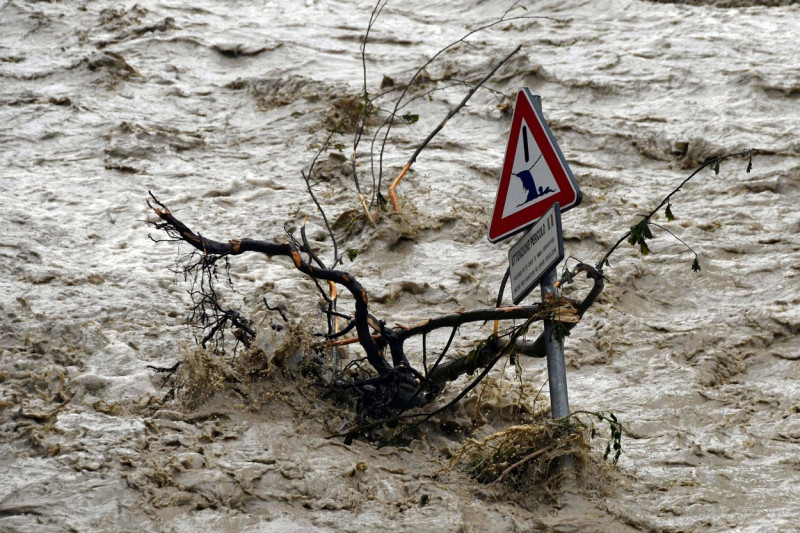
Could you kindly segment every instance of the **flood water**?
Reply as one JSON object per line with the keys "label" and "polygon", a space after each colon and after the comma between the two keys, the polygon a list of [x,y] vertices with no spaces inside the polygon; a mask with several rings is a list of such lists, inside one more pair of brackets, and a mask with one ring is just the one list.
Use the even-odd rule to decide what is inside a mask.
{"label": "flood water", "polygon": [[[298,402],[290,376],[277,374],[251,402],[223,394],[206,401],[164,401],[163,377],[146,366],[170,367],[194,351],[194,338],[184,323],[190,302],[185,281],[173,273],[180,249],[150,240],[148,189],[192,227],[211,238],[282,239],[308,216],[309,237],[326,261],[333,257],[329,239],[301,176],[364,82],[360,46],[374,3],[338,1],[48,2],[0,0],[0,531],[85,531],[790,531],[800,528],[800,310],[800,214],[800,6],[795,2],[530,1],[507,14],[510,20],[475,33],[430,64],[406,111],[420,120],[392,128],[384,153],[382,193],[420,143],[474,84],[518,44],[523,46],[426,148],[398,188],[403,215],[388,215],[339,244],[359,253],[342,265],[368,289],[374,315],[393,325],[493,305],[514,239],[491,245],[486,238],[510,125],[514,94],[521,85],[541,96],[544,113],[581,187],[584,203],[562,215],[567,255],[592,263],[706,158],[757,148],[749,174],[746,160],[732,159],[695,177],[671,202],[676,220],[655,219],[698,254],[702,270],[692,272],[693,253],[658,227],[646,258],[626,244],[611,256],[605,292],[564,342],[571,409],[613,411],[627,427],[620,464],[599,483],[566,490],[542,505],[494,495],[458,470],[434,475],[462,440],[431,426],[408,445],[382,448],[327,438],[342,424],[323,401]],[[512,3],[490,0],[456,2],[407,0],[387,3],[371,30],[366,50],[367,86],[384,118],[402,86],[438,50],[502,16]],[[279,341],[261,297],[286,310],[294,324],[323,325],[314,286],[282,258],[237,257],[233,262],[231,302],[255,318],[264,350]],[[349,163],[352,135],[335,137],[345,147],[322,155],[315,190],[331,221],[360,206]],[[538,407],[547,405],[546,367],[541,359],[522,359],[519,374],[509,364],[492,372],[493,384],[510,397],[522,386],[543,391]],[[369,202],[378,187],[370,168],[370,134],[358,144],[359,186]],[[491,324],[463,329],[454,349],[465,351],[492,332]],[[578,299],[589,287],[580,280],[564,292]],[[475,437],[503,426],[489,417]]]}

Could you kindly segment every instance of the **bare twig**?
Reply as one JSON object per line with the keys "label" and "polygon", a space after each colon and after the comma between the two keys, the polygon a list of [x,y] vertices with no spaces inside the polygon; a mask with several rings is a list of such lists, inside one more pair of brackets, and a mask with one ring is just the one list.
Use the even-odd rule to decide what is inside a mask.
{"label": "bare twig", "polygon": [[288,322],[288,319],[284,311],[278,306],[271,307],[268,302],[266,298],[264,296],[263,301],[267,310],[273,311],[277,311],[280,315],[284,322]]}
{"label": "bare twig", "polygon": [[367,205],[360,186],[357,168],[357,156],[358,146],[363,135],[366,124],[367,117],[369,116],[372,105],[369,96],[367,84],[366,48],[370,32],[377,19],[388,2],[388,0],[378,0],[375,5],[371,13],[370,18],[360,49],[361,53],[363,80],[362,90],[360,97],[362,102],[359,108],[359,113],[354,126],[353,150],[351,156],[352,172],[359,198],[368,219],[374,225],[374,219]]}
{"label": "bare twig", "polygon": [[[383,157],[387,140],[395,119],[397,116],[398,109],[402,103],[405,96],[423,71],[441,55],[458,44],[464,42],[474,34],[505,22],[511,22],[520,20],[545,19],[559,21],[551,17],[522,15],[523,16],[508,17],[509,13],[520,5],[520,1],[518,0],[511,5],[503,14],[500,18],[471,30],[461,37],[441,49],[428,59],[426,63],[419,67],[404,88],[400,96],[396,101],[395,106],[390,116],[382,142],[379,157],[377,184],[373,191],[371,206],[374,205],[376,193],[380,190],[382,182],[383,172]],[[374,159],[373,162],[373,182],[375,182],[374,167]],[[374,153],[374,145],[375,139],[373,139],[373,148],[372,153]]]}
{"label": "bare twig", "polygon": [[452,109],[444,119],[428,136],[417,148],[408,161],[398,176],[389,187],[389,194],[396,211],[400,211],[399,210],[395,189],[415,161],[418,156],[427,145],[443,128],[446,124],[455,114],[459,112],[477,90],[484,83],[504,64],[521,49],[521,45],[519,45],[500,61],[487,75],[471,88],[459,104]]}
{"label": "bare twig", "polygon": [[[340,263],[341,259],[338,252],[338,246],[336,238],[328,220],[324,210],[315,195],[310,182],[310,176],[317,158],[321,152],[320,150],[312,162],[308,174],[302,171],[301,174],[306,184],[307,190],[318,210],[322,218],[332,242],[334,253],[333,267]],[[330,141],[330,135],[326,143],[326,144]]]}

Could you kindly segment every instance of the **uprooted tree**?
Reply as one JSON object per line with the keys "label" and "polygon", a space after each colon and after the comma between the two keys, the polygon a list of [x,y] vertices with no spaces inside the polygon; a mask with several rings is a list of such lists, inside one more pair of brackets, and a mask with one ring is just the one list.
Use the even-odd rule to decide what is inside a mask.
{"label": "uprooted tree", "polygon": [[[344,343],[336,341],[354,330],[375,376],[347,383],[337,376],[337,385],[353,388],[360,392],[367,412],[378,416],[388,410],[425,406],[438,396],[443,384],[479,368],[490,367],[500,358],[513,352],[542,357],[541,342],[526,343],[520,337],[535,320],[553,319],[563,324],[575,324],[602,291],[603,277],[590,265],[579,264],[571,275],[584,271],[594,280],[594,287],[580,304],[560,296],[535,305],[485,308],[428,319],[412,326],[388,327],[386,321],[375,317],[370,313],[368,293],[353,275],[345,271],[326,268],[306,242],[289,241],[280,243],[244,238],[222,242],[203,237],[174,216],[167,206],[153,196],[148,203],[160,220],[153,224],[171,239],[188,243],[199,252],[196,259],[188,262],[186,272],[192,275],[198,288],[192,320],[198,321],[206,332],[201,341],[204,346],[229,328],[237,342],[248,347],[257,334],[240,312],[223,306],[214,287],[215,271],[219,262],[248,252],[287,257],[299,271],[314,279],[342,286],[350,292],[354,300],[354,312],[350,315],[333,310],[333,299],[320,285],[320,293],[330,305],[322,311],[329,317],[338,317],[347,320],[347,325],[339,331],[328,331],[322,335],[331,349]],[[523,324],[504,336],[493,334],[469,355],[442,362],[457,331],[464,323],[492,321],[525,320]],[[415,336],[423,336],[442,328],[451,328],[450,341],[432,365],[424,364],[422,371],[415,369],[405,353],[404,342]]]}
{"label": "uprooted tree", "polygon": [[[388,326],[387,321],[376,317],[370,312],[368,292],[351,273],[326,266],[312,249],[302,228],[300,241],[289,234],[286,242],[278,243],[246,238],[231,239],[224,242],[206,238],[174,216],[168,207],[152,194],[148,204],[159,219],[152,225],[166,234],[169,240],[187,243],[194,249],[185,262],[183,272],[192,279],[194,305],[189,321],[204,333],[197,338],[204,348],[212,344],[220,352],[224,351],[224,333],[231,330],[236,345],[250,346],[256,334],[248,319],[240,312],[224,305],[215,287],[218,265],[222,263],[227,268],[231,257],[247,253],[286,257],[300,272],[312,278],[325,302],[323,332],[317,334],[325,340],[320,347],[330,350],[345,344],[359,343],[372,370],[370,375],[357,379],[347,379],[343,370],[335,367],[330,385],[355,391],[359,397],[362,415],[381,421],[395,419],[406,410],[425,406],[438,397],[445,382],[482,370],[448,405],[457,401],[475,387],[502,358],[517,355],[544,357],[544,334],[531,342],[522,338],[534,321],[549,319],[558,324],[554,334],[563,336],[569,332],[596,300],[604,286],[603,268],[608,265],[610,255],[625,241],[639,247],[643,256],[649,253],[647,241],[653,238],[651,225],[670,233],[667,229],[650,221],[658,211],[665,207],[667,219],[672,220],[671,199],[690,180],[707,166],[719,173],[719,161],[733,157],[752,158],[753,150],[715,157],[704,163],[618,240],[594,266],[582,263],[569,270],[565,269],[557,285],[569,283],[582,272],[594,283],[581,302],[554,295],[541,303],[519,306],[501,306],[508,273],[501,284],[495,306],[431,318],[410,326]],[[491,334],[468,354],[444,360],[460,326],[474,322],[520,320],[523,324]],[[452,330],[445,347],[432,364],[428,364],[423,341],[422,370],[415,368],[405,353],[404,343],[413,337],[426,335],[443,327]],[[351,315],[335,309],[337,285],[344,287],[353,296],[354,308]],[[686,245],[693,254],[692,270],[700,270],[698,254]],[[334,318],[342,318],[348,323],[340,330],[334,327]],[[264,297],[265,308],[284,314],[282,310],[270,306]],[[329,282],[327,292],[320,281]],[[434,413],[421,413],[428,417]]]}
{"label": "uprooted tree", "polygon": [[[520,355],[543,358],[545,354],[543,334],[531,342],[523,337],[536,320],[554,320],[554,333],[562,339],[598,298],[604,286],[603,268],[609,265],[608,258],[625,241],[639,248],[644,255],[650,252],[646,241],[654,237],[650,226],[670,231],[651,220],[658,211],[664,209],[667,220],[672,220],[671,200],[687,182],[707,167],[718,173],[720,161],[734,157],[748,158],[749,173],[753,150],[724,155],[706,161],[619,239],[595,265],[580,263],[569,269],[565,268],[557,286],[572,282],[581,272],[593,283],[581,302],[555,295],[536,305],[504,306],[502,302],[508,271],[502,282],[493,306],[431,318],[409,326],[392,325],[383,317],[375,317],[371,310],[368,290],[350,273],[340,268],[346,243],[338,242],[314,189],[315,165],[320,155],[329,150],[342,150],[338,135],[353,134],[352,171],[365,224],[381,224],[381,216],[398,207],[394,188],[430,140],[519,48],[513,50],[478,81],[459,80],[470,89],[462,101],[450,111],[444,121],[422,142],[387,191],[395,207],[390,206],[382,194],[383,154],[394,121],[414,122],[412,114],[400,115],[409,101],[432,94],[432,90],[418,87],[419,76],[424,68],[453,45],[438,52],[404,84],[372,97],[367,89],[366,60],[364,64],[364,82],[361,93],[353,99],[355,112],[330,131],[308,169],[300,172],[311,200],[321,216],[331,238],[333,258],[327,265],[309,243],[304,223],[299,236],[287,231],[285,243],[246,238],[213,241],[173,214],[167,204],[151,193],[147,203],[157,217],[153,224],[168,240],[189,244],[192,250],[183,261],[182,272],[191,282],[192,310],[188,320],[199,332],[198,343],[224,356],[226,331],[231,334],[235,346],[250,347],[257,333],[245,314],[226,305],[217,289],[219,266],[226,270],[232,257],[248,253],[286,258],[300,273],[312,279],[324,303],[323,319],[315,331],[321,340],[315,348],[324,356],[320,364],[328,365],[327,385],[353,393],[358,399],[358,415],[347,435],[351,438],[368,427],[399,419],[423,421],[460,400],[483,380],[499,360]],[[513,323],[512,327],[498,328],[468,353],[454,357],[447,355],[460,328],[466,324],[489,321]],[[366,201],[359,179],[358,146],[363,136],[371,132],[373,145],[384,133],[380,149],[370,150],[373,189],[370,202]],[[425,408],[442,394],[444,384],[467,374],[475,376],[451,398],[437,409]],[[352,343],[361,347],[368,370],[356,360],[343,368],[337,357],[337,348]],[[439,329],[451,332],[443,349],[434,358],[427,355],[426,336]],[[621,427],[615,417],[593,412],[593,416],[609,422],[618,459]],[[453,44],[495,24],[533,17],[509,15],[517,2],[501,18],[472,31]],[[361,49],[363,61],[369,34],[386,1],[382,0],[375,5]],[[339,309],[338,287],[342,287],[352,295],[353,310]],[[409,358],[405,342],[421,337],[422,353]],[[381,109],[380,98],[400,92],[391,109]],[[368,116],[383,115],[382,124],[368,133]],[[266,297],[262,299],[266,308],[286,318],[282,309],[270,306]],[[692,269],[701,269],[696,252],[687,246],[694,255]]]}

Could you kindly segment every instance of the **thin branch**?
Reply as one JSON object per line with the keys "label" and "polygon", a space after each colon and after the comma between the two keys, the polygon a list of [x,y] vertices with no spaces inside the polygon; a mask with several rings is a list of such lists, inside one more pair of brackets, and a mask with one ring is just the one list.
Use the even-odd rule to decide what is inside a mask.
{"label": "thin branch", "polygon": [[[397,107],[391,112],[382,108],[377,108],[377,111],[386,112],[387,116],[381,124],[375,131],[372,137],[370,147],[370,153],[374,153],[375,144],[381,131],[396,117],[399,112],[406,108],[414,102],[418,100],[424,100],[426,97],[431,98],[434,93],[444,91],[455,87],[466,86],[472,88],[483,89],[493,94],[497,97],[509,98],[509,95],[503,93],[495,89],[484,86],[479,86],[475,83],[464,80],[457,80],[452,83],[445,85],[436,87],[413,96]],[[371,162],[373,178],[373,197],[371,201],[374,203],[374,194],[379,188],[376,184],[374,168],[374,158],[371,158]],[[393,92],[398,89],[394,89],[379,94],[370,101],[373,105],[378,99],[391,92]]]}
{"label": "thin branch", "polygon": [[426,377],[429,372],[434,372],[438,367],[444,357],[449,349],[456,334],[458,330],[458,326],[454,326],[452,330],[447,342],[441,353],[429,371],[426,367]]}
{"label": "thin branch", "polygon": [[[418,68],[404,88],[402,93],[395,103],[395,107],[391,114],[381,146],[379,157],[379,162],[377,186],[373,192],[372,204],[374,204],[375,198],[375,193],[380,190],[383,174],[383,157],[387,140],[397,114],[398,108],[401,104],[406,94],[423,71],[441,55],[458,44],[464,42],[470,37],[476,33],[505,22],[511,22],[520,20],[545,19],[556,21],[561,20],[544,16],[531,16],[527,15],[512,17],[507,17],[511,10],[515,9],[518,5],[520,1],[515,1],[503,14],[501,18],[489,23],[483,25],[468,32],[460,38],[441,49],[431,56],[425,64]],[[373,167],[373,181],[375,180],[374,173],[374,164]]]}
{"label": "thin branch", "polygon": [[[503,294],[507,283],[510,277],[510,266],[506,270],[498,290],[498,294],[496,300],[495,306],[500,307],[502,303]],[[494,334],[497,335],[499,328],[499,320],[495,320],[494,327]]]}
{"label": "thin branch", "polygon": [[[312,162],[308,175],[301,170],[301,174],[306,184],[307,190],[318,210],[323,220],[329,235],[331,238],[334,251],[334,255],[333,266],[335,267],[340,261],[340,257],[338,251],[338,246],[335,235],[328,220],[325,212],[313,191],[310,181],[310,176],[317,158],[321,152],[320,150]],[[328,141],[329,141],[331,136],[329,136]]]}
{"label": "thin branch", "polygon": [[312,260],[318,264],[321,268],[325,269],[327,268],[325,265],[315,253],[311,247],[306,234],[306,228],[307,216],[302,223],[301,228],[301,234],[302,240],[305,250],[309,255]]}
{"label": "thin branch", "polygon": [[426,379],[428,378],[427,355],[427,334],[422,334],[422,361],[424,373]]}
{"label": "thin branch", "polygon": [[[355,326],[355,321],[351,320],[343,329],[337,332],[329,334],[325,336],[329,341],[333,340],[343,336],[350,332]],[[354,341],[358,341],[355,338]],[[335,346],[330,345],[334,348]]]}
{"label": "thin branch", "polygon": [[506,56],[481,80],[469,91],[458,105],[452,109],[444,119],[428,136],[417,148],[399,175],[389,187],[389,194],[395,208],[399,212],[399,208],[395,192],[396,187],[415,161],[418,156],[427,145],[444,127],[451,118],[460,111],[480,86],[493,76],[496,71],[521,49],[521,45],[519,45]]}
{"label": "thin branch", "polygon": [[266,309],[272,311],[277,311],[280,315],[284,322],[288,322],[288,319],[284,311],[278,306],[271,307],[268,302],[265,296],[263,299]]}
{"label": "thin branch", "polygon": [[652,222],[650,224],[659,228],[666,232],[679,242],[697,257],[698,255],[696,251],[684,241],[675,235],[672,231],[660,224]]}
{"label": "thin branch", "polygon": [[361,189],[357,169],[357,150],[365,128],[368,115],[369,117],[371,103],[368,92],[367,83],[366,48],[370,32],[372,29],[377,19],[388,2],[388,0],[378,0],[375,5],[371,13],[369,22],[360,48],[362,64],[363,83],[360,97],[363,102],[358,114],[354,128],[353,148],[351,157],[352,171],[355,184],[361,202],[365,209],[368,218],[373,222],[372,215],[367,207]]}
{"label": "thin branch", "polygon": [[[657,205],[654,209],[644,216],[644,220],[648,221],[653,215],[670,202],[672,196],[678,193],[682,188],[685,185],[705,168],[718,163],[723,160],[735,157],[747,158],[752,156],[755,150],[750,149],[739,152],[732,153],[710,159],[697,168],[692,174],[685,179]],[[608,259],[617,248],[631,236],[632,231],[628,230],[605,254],[595,266],[595,267],[601,274],[604,266],[608,264]]]}

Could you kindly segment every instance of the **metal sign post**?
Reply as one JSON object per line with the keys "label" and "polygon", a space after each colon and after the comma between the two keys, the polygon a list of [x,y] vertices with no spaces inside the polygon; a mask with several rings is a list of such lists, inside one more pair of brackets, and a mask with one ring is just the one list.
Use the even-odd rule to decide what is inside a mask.
{"label": "metal sign post", "polygon": [[[535,286],[540,284],[542,301],[546,302],[548,294],[558,297],[558,290],[554,287],[557,277],[557,266],[564,257],[563,240],[559,204],[555,203],[525,234],[509,251],[509,264],[513,301],[517,305],[528,295]],[[561,418],[569,414],[569,410],[563,347],[554,336],[555,325],[552,320],[544,320],[544,336],[548,370],[548,381],[550,386],[551,412],[554,419]]]}
{"label": "metal sign post", "polygon": [[[569,415],[569,407],[563,347],[554,336],[554,321],[548,318],[544,323],[544,335],[548,373],[552,418],[557,419]],[[544,302],[548,294],[558,295],[554,285],[557,279],[556,268],[551,268],[542,279],[541,286],[542,301]]]}

